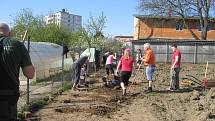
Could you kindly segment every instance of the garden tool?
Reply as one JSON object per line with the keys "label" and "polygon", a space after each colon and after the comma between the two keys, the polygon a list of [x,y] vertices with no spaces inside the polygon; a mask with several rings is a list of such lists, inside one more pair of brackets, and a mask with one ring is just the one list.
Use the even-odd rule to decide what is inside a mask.
{"label": "garden tool", "polygon": [[128,86],[128,91],[130,94],[130,90],[132,86],[136,83],[138,83],[136,81],[137,77],[138,76],[136,76],[139,71],[140,73],[140,68],[142,64],[143,63],[140,64],[138,69],[136,69],[136,73],[134,73],[134,78],[130,86]]}
{"label": "garden tool", "polygon": [[204,86],[203,84],[204,88],[207,88],[208,81],[207,78],[208,64],[208,60],[207,62],[205,71],[205,75],[203,81]]}

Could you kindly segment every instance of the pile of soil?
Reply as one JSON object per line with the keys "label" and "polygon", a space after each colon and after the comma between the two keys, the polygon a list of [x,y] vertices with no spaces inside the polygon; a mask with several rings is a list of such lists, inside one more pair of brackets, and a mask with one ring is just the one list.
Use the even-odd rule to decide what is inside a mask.
{"label": "pile of soil", "polygon": [[[195,64],[183,64],[180,75],[181,80],[185,79],[190,80],[194,83],[186,87],[182,87],[179,91],[175,92],[171,92],[166,90],[169,85],[170,75],[169,77],[170,65],[162,64],[158,64],[154,75],[153,92],[148,94],[143,93],[145,88],[146,90],[148,84],[145,77],[144,71],[140,71],[133,74],[130,80],[137,82],[132,84],[130,94],[129,92],[126,96],[122,96],[121,89],[104,87],[103,83],[102,78],[105,75],[104,71],[97,72],[97,78],[90,78],[87,82],[94,82],[89,85],[89,90],[72,90],[65,92],[58,96],[49,104],[43,108],[33,114],[34,119],[30,120],[51,121],[215,121],[215,88],[205,89],[200,86],[197,82],[201,84],[204,77],[204,73],[205,65]],[[215,65],[210,64],[208,71],[208,80],[214,79],[215,69]]]}

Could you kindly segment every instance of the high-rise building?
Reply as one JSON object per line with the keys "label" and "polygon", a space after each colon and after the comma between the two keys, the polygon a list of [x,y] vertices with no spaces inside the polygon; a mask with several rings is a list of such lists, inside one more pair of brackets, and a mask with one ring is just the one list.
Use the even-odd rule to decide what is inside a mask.
{"label": "high-rise building", "polygon": [[82,16],[78,15],[71,14],[64,9],[61,9],[63,10],[53,14],[51,14],[47,16],[46,15],[44,19],[46,24],[55,24],[61,27],[64,27],[68,29],[68,30],[72,32],[76,31],[80,30],[79,29],[82,25]]}

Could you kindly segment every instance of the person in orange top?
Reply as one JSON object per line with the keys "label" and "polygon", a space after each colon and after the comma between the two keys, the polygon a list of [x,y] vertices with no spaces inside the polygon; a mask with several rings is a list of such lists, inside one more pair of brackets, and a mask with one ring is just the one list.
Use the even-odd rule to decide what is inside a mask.
{"label": "person in orange top", "polygon": [[146,93],[152,92],[152,86],[153,78],[153,74],[155,70],[155,57],[153,51],[150,47],[150,44],[149,43],[145,43],[144,46],[145,55],[144,56],[142,59],[143,63],[144,61],[144,66],[146,66],[146,75],[148,82],[149,80],[148,90],[145,90]]}

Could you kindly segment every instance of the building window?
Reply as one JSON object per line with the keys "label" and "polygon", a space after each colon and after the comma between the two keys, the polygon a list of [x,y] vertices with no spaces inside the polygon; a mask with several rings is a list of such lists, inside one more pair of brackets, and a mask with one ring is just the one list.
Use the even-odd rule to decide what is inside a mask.
{"label": "building window", "polygon": [[183,29],[183,24],[179,22],[177,23],[176,24],[176,31],[182,31]]}

